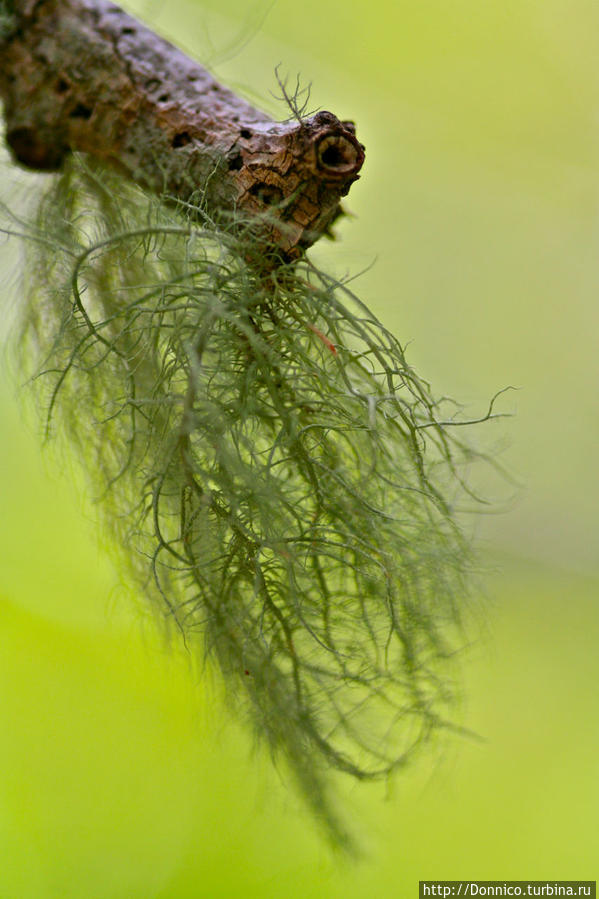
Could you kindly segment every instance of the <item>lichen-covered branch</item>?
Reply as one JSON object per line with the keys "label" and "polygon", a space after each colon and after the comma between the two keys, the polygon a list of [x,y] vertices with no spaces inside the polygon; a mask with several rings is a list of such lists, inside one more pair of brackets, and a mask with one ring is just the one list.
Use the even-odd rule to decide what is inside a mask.
{"label": "lichen-covered branch", "polygon": [[[29,248],[20,303],[19,370],[33,374],[50,431],[70,437],[87,466],[95,493],[132,575],[191,649],[215,661],[232,702],[278,758],[285,759],[310,806],[336,845],[354,845],[330,791],[329,774],[339,772],[363,781],[390,777],[434,736],[453,729],[454,656],[465,640],[463,621],[472,556],[455,511],[460,497],[476,498],[467,476],[477,454],[462,437],[460,410],[448,399],[437,399],[408,363],[401,346],[346,284],[320,271],[302,251],[328,227],[362,164],[364,152],[351,127],[327,112],[278,124],[216,83],[206,71],[105,0],[0,0],[0,81],[9,145],[16,160],[34,169],[62,172],[49,181],[33,220],[5,208],[1,231],[26,239]],[[496,417],[492,401],[481,422]]]}
{"label": "lichen-covered branch", "polygon": [[359,175],[365,150],[356,138],[353,123],[341,122],[329,111],[279,124],[215,81],[206,70],[115,5],[105,0],[12,0],[12,26],[0,30],[0,95],[3,99],[7,142],[16,161],[32,169],[58,171],[68,153],[80,150],[114,166],[141,186],[185,202],[198,197],[217,217],[237,212],[245,218],[256,217],[261,244],[273,245],[286,259],[296,258],[323,233],[339,213],[339,202]]}

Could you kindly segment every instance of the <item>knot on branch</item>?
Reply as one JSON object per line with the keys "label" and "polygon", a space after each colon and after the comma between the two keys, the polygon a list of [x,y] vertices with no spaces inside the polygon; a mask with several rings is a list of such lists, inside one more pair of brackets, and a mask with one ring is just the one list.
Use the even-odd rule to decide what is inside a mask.
{"label": "knot on branch", "polygon": [[357,179],[364,160],[364,147],[357,141],[352,123],[340,122],[331,112],[318,112],[308,119],[279,124],[258,124],[240,140],[240,164],[234,176],[238,187],[237,205],[255,215],[262,215],[264,224],[262,229],[269,241],[290,258],[298,256],[326,230],[339,213],[339,200],[348,193],[352,183]]}

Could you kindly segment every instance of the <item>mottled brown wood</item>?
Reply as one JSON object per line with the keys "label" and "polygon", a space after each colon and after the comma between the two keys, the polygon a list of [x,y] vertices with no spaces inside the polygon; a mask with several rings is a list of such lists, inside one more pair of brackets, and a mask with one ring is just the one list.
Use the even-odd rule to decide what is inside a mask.
{"label": "mottled brown wood", "polygon": [[15,0],[15,26],[0,44],[0,95],[3,99],[7,142],[15,160],[32,169],[55,172],[69,152],[82,151],[105,161],[147,188],[187,201],[201,192],[210,209],[220,214],[236,210],[266,219],[260,225],[261,236],[290,259],[296,258],[325,231],[339,212],[339,202],[357,178],[365,156],[351,123],[341,122],[330,112],[319,112],[308,118],[277,123],[216,82],[206,70],[108,0]]}

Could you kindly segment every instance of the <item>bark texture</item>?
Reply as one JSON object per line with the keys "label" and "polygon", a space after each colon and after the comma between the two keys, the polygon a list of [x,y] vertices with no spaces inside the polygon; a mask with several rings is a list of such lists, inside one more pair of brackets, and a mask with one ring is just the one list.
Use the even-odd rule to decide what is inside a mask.
{"label": "bark texture", "polygon": [[215,81],[205,69],[108,0],[13,0],[11,29],[5,27],[0,42],[0,95],[3,99],[7,143],[15,160],[31,169],[57,171],[67,153],[80,150],[105,161],[147,188],[187,201],[201,192],[213,213],[240,211],[243,215],[258,216],[260,236],[288,259],[296,258],[324,232],[339,213],[339,202],[356,179],[365,155],[351,122],[341,122],[330,112],[319,112],[309,118],[278,123]]}

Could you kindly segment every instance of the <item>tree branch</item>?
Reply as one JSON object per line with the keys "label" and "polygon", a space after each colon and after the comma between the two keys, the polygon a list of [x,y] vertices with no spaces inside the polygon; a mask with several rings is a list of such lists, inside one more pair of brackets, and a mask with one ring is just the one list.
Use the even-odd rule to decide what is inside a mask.
{"label": "tree branch", "polygon": [[107,162],[138,183],[154,191],[187,202],[200,194],[215,215],[237,212],[258,219],[260,237],[288,259],[296,258],[328,228],[339,212],[339,201],[358,177],[365,151],[355,136],[354,124],[340,121],[330,112],[319,112],[309,118],[277,123],[219,84],[200,65],[107,0],[12,0],[10,28],[5,13],[0,38],[0,96],[3,100],[7,142],[14,159],[26,167],[43,171],[58,171],[67,153],[79,150]]}

